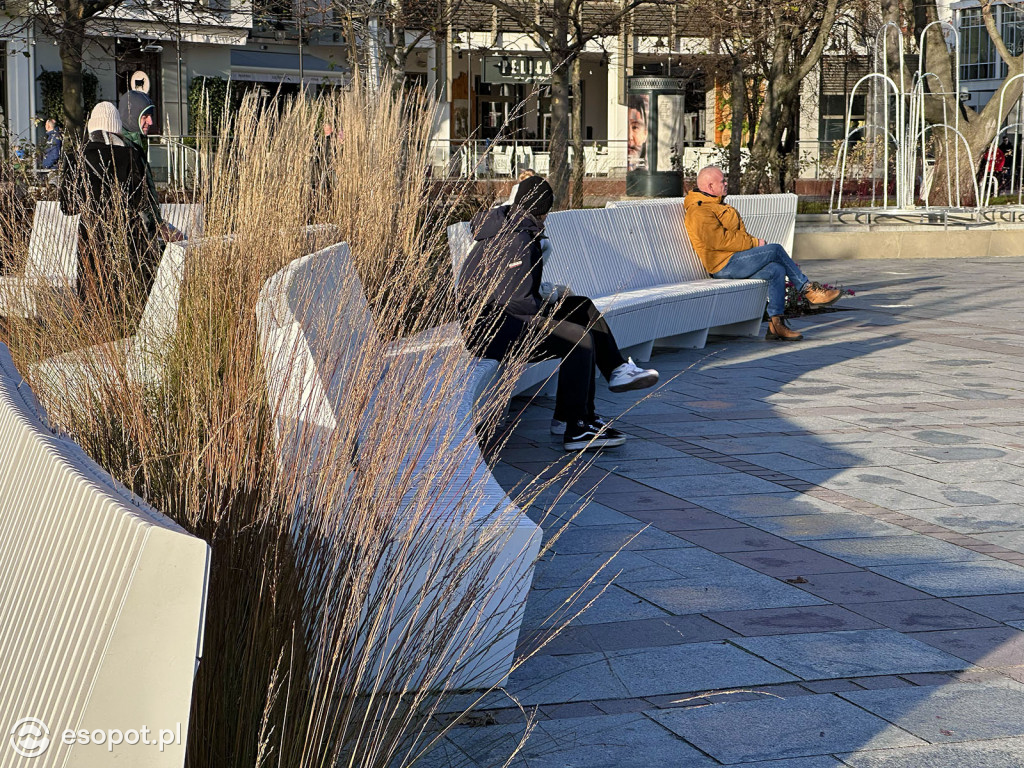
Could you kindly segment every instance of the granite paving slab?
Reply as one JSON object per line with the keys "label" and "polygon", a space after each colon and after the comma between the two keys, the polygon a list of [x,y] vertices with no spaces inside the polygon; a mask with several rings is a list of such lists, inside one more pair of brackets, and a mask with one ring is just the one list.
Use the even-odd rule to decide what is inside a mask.
{"label": "granite paving slab", "polygon": [[624,461],[617,464],[606,464],[607,468],[619,475],[643,481],[649,478],[666,477],[677,477],[697,475],[706,475],[711,476],[730,473],[730,469],[705,460],[679,454],[671,458],[655,458]]}
{"label": "granite paving slab", "polygon": [[847,512],[833,513],[826,512],[812,515],[789,515],[777,517],[758,517],[757,526],[786,539],[803,542],[820,539],[853,538],[881,536],[896,536],[912,534],[907,529],[862,515]]}
{"label": "granite paving slab", "polygon": [[572,618],[572,624],[585,624],[636,619],[658,618],[667,615],[666,611],[613,583],[611,586],[595,585],[582,590],[578,587],[530,590],[524,612],[523,627],[529,629],[554,626]]}
{"label": "granite paving slab", "polygon": [[744,763],[742,768],[842,768],[842,764],[836,759],[832,757],[820,756],[812,757],[777,760],[773,760],[765,762],[760,761],[752,763]]}
{"label": "granite paving slab", "polygon": [[836,505],[796,492],[787,491],[778,493],[741,495],[717,498],[710,497],[702,499],[700,504],[708,509],[736,519],[771,517],[790,515],[811,515],[825,512],[846,513],[844,509]]}
{"label": "granite paving slab", "polygon": [[806,548],[790,546],[786,549],[777,549],[755,552],[740,552],[726,553],[726,557],[759,572],[779,578],[796,577],[809,574],[860,571],[859,567]]}
{"label": "granite paving slab", "polygon": [[622,587],[671,613],[679,614],[700,613],[710,610],[738,610],[820,604],[824,601],[778,580],[752,570],[718,555],[696,548],[675,550],[646,550],[642,554],[646,559],[677,572],[679,576],[675,581],[632,582]]}
{"label": "granite paving slab", "polygon": [[733,643],[806,680],[847,677],[961,670],[971,666],[965,660],[937,650],[932,646],[892,630],[880,629],[813,633],[733,639]]}
{"label": "granite paving slab", "polygon": [[792,546],[789,541],[765,532],[753,527],[738,527],[714,530],[695,531],[682,534],[682,538],[700,547],[716,553],[741,552],[752,552],[786,548]]}
{"label": "granite paving slab", "polygon": [[934,563],[921,565],[877,566],[870,569],[883,576],[939,597],[951,597],[1015,593],[1024,591],[1024,567],[998,561],[979,561],[959,563]]}
{"label": "granite paving slab", "polygon": [[831,694],[824,694],[785,699],[771,699],[719,704],[701,708],[663,710],[647,714],[652,718],[725,765],[811,756],[825,756],[834,753],[866,748],[905,747],[924,744],[922,740]]}
{"label": "granite paving slab", "polygon": [[974,612],[998,621],[1019,620],[1024,620],[1024,594],[1006,594],[1004,595],[991,595],[957,598],[951,598],[950,602],[954,603]]}
{"label": "granite paving slab", "polygon": [[635,550],[675,548],[689,545],[672,534],[634,522],[622,525],[572,527],[560,533],[550,546],[555,553],[568,555],[605,552],[612,553],[620,549]]}
{"label": "granite paving slab", "polygon": [[860,752],[839,755],[843,764],[852,768],[1021,768],[1021,756],[1024,752],[1024,738],[1014,738],[959,744],[946,744]]}
{"label": "granite paving slab", "polygon": [[618,583],[631,580],[648,581],[678,578],[676,572],[653,563],[634,551],[624,550],[617,553],[608,551],[580,554],[547,553],[536,563],[532,585],[533,589],[538,590],[561,588],[577,588],[591,578],[595,579],[594,584],[601,585],[614,579]]}
{"label": "granite paving slab", "polygon": [[542,655],[531,658],[512,674],[506,688],[525,705],[664,695],[791,682],[796,679],[791,674],[733,645],[722,642],[706,642],[663,647],[560,656]]}
{"label": "granite paving slab", "polygon": [[740,472],[731,471],[723,473],[703,476],[699,475],[682,476],[650,477],[644,479],[642,483],[657,490],[688,500],[694,501],[710,496],[742,495],[772,493],[784,490],[783,486]]}
{"label": "granite paving slab", "polygon": [[805,541],[804,545],[823,553],[862,567],[922,563],[949,562],[987,559],[985,556],[947,542],[920,535],[903,535],[890,537],[883,536],[866,538],[817,540]]}
{"label": "granite paving slab", "polygon": [[744,636],[764,636],[768,635],[882,628],[879,623],[859,614],[834,605],[817,606],[743,611],[711,612],[704,614],[710,619],[727,627]]}
{"label": "granite paving slab", "polygon": [[944,686],[844,692],[839,695],[872,713],[931,743],[951,742],[1024,736],[1024,719],[1020,716],[1024,708],[1024,685],[1010,680],[994,680],[981,683],[958,683]]}
{"label": "granite paving slab", "polygon": [[1019,531],[1011,531],[995,533],[987,533],[977,534],[977,538],[982,540],[1005,548],[1017,552],[1024,553],[1024,530]]}
{"label": "granite paving slab", "polygon": [[872,572],[863,571],[858,572],[831,574],[813,574],[806,577],[798,588],[837,604],[849,604],[865,602],[920,599],[930,597],[927,593],[916,590]]}
{"label": "granite paving slab", "polygon": [[954,604],[946,600],[936,599],[921,600],[862,603],[851,606],[852,610],[891,628],[904,632],[924,632],[934,630],[942,630],[987,627],[996,625],[993,620]]}
{"label": "granite paving slab", "polygon": [[970,534],[1024,529],[1024,508],[1018,505],[998,504],[977,506],[953,506],[934,507],[912,510],[913,517],[940,525],[957,532]]}
{"label": "granite paving slab", "polygon": [[1018,629],[1004,626],[998,627],[929,632],[916,635],[921,641],[979,666],[989,668],[1024,666],[1024,633]]}
{"label": "granite paving slab", "polygon": [[[710,768],[714,762],[650,719],[638,713],[538,721],[522,751],[511,765],[532,768],[650,768],[651,764],[678,766],[682,768]],[[448,740],[460,747],[472,765],[501,765],[519,744],[525,729],[521,723],[498,726],[454,729]],[[442,762],[433,764],[439,768],[447,764]]]}
{"label": "granite paving slab", "polygon": [[548,654],[580,653],[675,645],[720,640],[736,636],[735,632],[722,625],[700,615],[685,615],[651,619],[615,622],[568,627],[556,636],[540,652]]}

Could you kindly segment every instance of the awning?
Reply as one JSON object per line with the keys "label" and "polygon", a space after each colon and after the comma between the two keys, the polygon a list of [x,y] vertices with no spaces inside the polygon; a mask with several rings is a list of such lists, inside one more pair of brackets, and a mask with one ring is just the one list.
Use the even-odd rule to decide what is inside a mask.
{"label": "awning", "polygon": [[[299,53],[268,52],[243,49],[236,49],[231,51],[231,78],[235,80],[269,82],[299,83],[300,61]],[[350,69],[343,63],[329,61],[317,56],[305,54],[301,57],[301,69],[303,82],[309,84],[333,83],[338,84],[347,82],[350,76]]]}

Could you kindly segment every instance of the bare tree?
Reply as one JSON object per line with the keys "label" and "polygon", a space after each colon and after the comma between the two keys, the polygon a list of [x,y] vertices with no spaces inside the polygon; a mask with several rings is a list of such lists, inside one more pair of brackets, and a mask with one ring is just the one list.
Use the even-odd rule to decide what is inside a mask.
{"label": "bare tree", "polygon": [[[931,26],[924,40],[924,70],[937,75],[937,85],[931,77],[926,79],[926,118],[934,125],[941,125],[944,116],[959,113],[959,128],[963,141],[944,128],[937,129],[948,140],[938,143],[935,160],[934,202],[952,204],[955,200],[947,199],[950,191],[969,190],[968,197],[973,197],[973,175],[976,169],[968,164],[960,164],[961,178],[946,184],[947,177],[956,172],[957,163],[947,161],[959,143],[961,153],[965,144],[969,149],[975,165],[1022,94],[1022,79],[1013,79],[1024,71],[1024,54],[1013,55],[1000,31],[993,10],[995,0],[980,0],[980,13],[986,30],[996,51],[1006,66],[1006,75],[1000,88],[982,109],[976,110],[961,102],[955,84],[955,54],[938,25]],[[924,26],[939,20],[935,0],[880,0],[884,21],[895,21],[901,29],[914,31],[913,38],[919,38]],[[892,71],[900,72],[905,83],[910,83],[911,73],[906,72],[905,62],[897,62]],[[908,45],[914,46],[914,39],[907,39]],[[897,46],[889,45],[890,52],[897,50]],[[895,37],[895,29],[887,33]]]}
{"label": "bare tree", "polygon": [[743,191],[783,191],[789,184],[790,161],[796,149],[796,131],[802,82],[818,65],[841,10],[850,6],[856,0],[818,0],[800,3],[789,0],[727,0],[723,2],[701,2],[695,8],[706,17],[710,37],[718,43],[729,62],[734,125],[730,167],[731,175],[738,173],[738,138],[744,113],[751,116],[750,157],[741,185]]}
{"label": "bare tree", "polygon": [[[573,115],[570,110],[570,90],[581,94],[579,58],[589,43],[618,35],[624,22],[637,7],[656,3],[661,0],[474,0],[478,3],[491,6],[514,21],[545,53],[551,64],[551,105],[550,180],[555,194],[556,206],[563,207],[569,204],[570,177],[568,151]],[[575,116],[576,129],[572,134],[579,163],[577,173],[582,187],[583,147],[580,126],[582,112]],[[581,109],[581,100],[576,98],[577,109]]]}
{"label": "bare tree", "polygon": [[[73,0],[49,0],[44,3],[27,2],[12,12],[14,16],[21,19],[20,28],[33,27],[56,42],[61,60],[65,135],[73,144],[83,133],[85,126],[83,83],[83,64],[85,48],[90,37],[116,36],[119,31],[115,13],[130,2],[133,19],[141,18],[159,27],[173,29],[185,21],[210,23],[215,15],[199,0]],[[13,24],[0,28],[5,33],[15,31]]]}

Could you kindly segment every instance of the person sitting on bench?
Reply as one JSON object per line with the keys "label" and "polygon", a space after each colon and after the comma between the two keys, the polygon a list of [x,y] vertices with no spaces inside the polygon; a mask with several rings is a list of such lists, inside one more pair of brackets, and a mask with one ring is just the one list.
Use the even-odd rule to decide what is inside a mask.
{"label": "person sitting on bench", "polygon": [[625,442],[625,435],[609,426],[595,411],[595,366],[607,378],[610,391],[620,392],[651,387],[660,379],[657,370],[641,368],[623,357],[607,323],[590,298],[575,295],[541,298],[543,222],[554,201],[552,188],[541,176],[532,176],[521,180],[511,205],[495,207],[477,214],[471,223],[475,243],[460,271],[458,283],[460,313],[467,345],[475,355],[503,361],[526,340],[540,338],[531,360],[560,358],[552,433],[561,433],[559,421],[564,423],[563,448],[569,451],[619,446]]}
{"label": "person sitting on bench", "polygon": [[812,307],[823,307],[833,304],[842,295],[838,289],[828,289],[809,281],[780,244],[771,244],[748,233],[738,212],[724,202],[727,191],[727,182],[723,171],[714,165],[702,168],[697,177],[697,189],[689,192],[684,200],[685,228],[692,244],[707,271],[713,278],[764,279],[769,282],[768,297],[769,328],[766,336],[768,340],[797,341],[803,338],[801,334],[789,328],[784,317],[787,278],[804,296]]}

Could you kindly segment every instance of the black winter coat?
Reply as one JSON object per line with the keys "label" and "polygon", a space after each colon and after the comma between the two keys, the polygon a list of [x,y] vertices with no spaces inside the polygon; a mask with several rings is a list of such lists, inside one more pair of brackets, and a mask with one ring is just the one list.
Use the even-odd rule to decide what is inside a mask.
{"label": "black winter coat", "polygon": [[539,292],[543,267],[541,241],[544,228],[533,216],[505,205],[479,212],[471,222],[475,243],[460,271],[458,283],[460,305],[463,309],[464,317],[472,317],[472,309],[482,304],[490,310],[504,312],[518,317],[531,318],[540,312],[542,300]]}
{"label": "black winter coat", "polygon": [[137,314],[150,287],[159,258],[159,245],[149,213],[151,202],[146,177],[146,161],[137,148],[126,140],[124,146],[106,143],[101,132],[95,132],[75,157],[65,164],[60,193],[61,210],[66,214],[81,213],[79,233],[79,294],[86,302],[123,303],[134,305],[130,314]]}

